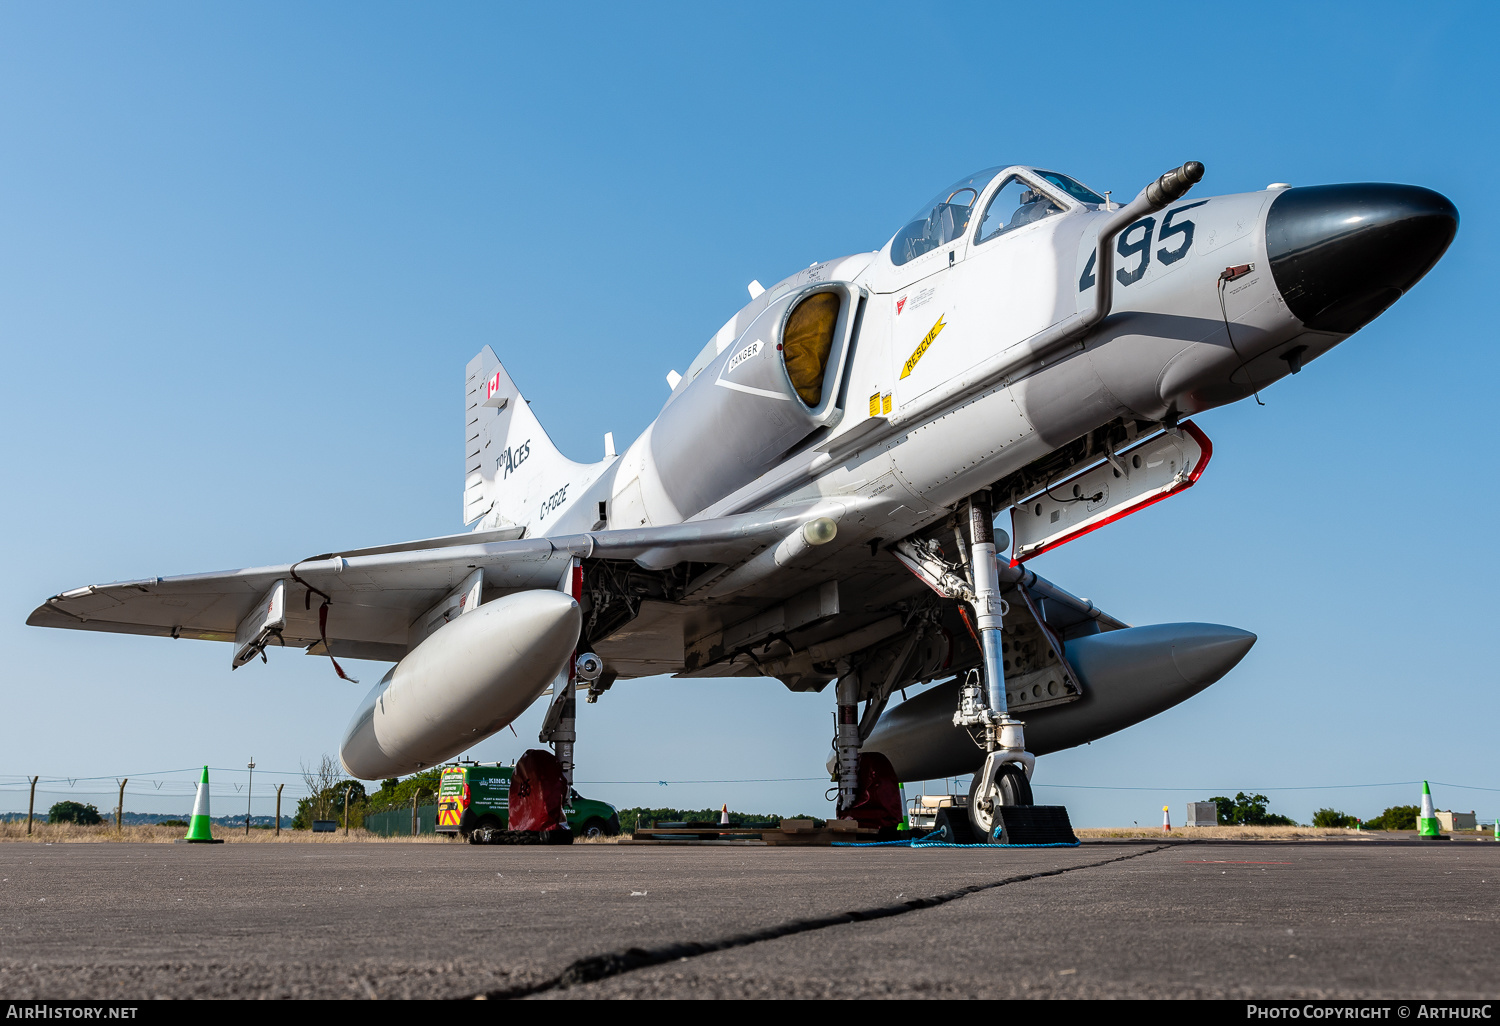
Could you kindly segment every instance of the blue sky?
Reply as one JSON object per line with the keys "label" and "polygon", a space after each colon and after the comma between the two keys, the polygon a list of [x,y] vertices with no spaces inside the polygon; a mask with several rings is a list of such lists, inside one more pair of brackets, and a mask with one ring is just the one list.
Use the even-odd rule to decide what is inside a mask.
{"label": "blue sky", "polygon": [[[1491,737],[1500,709],[1493,658],[1495,326],[1497,107],[1492,44],[1500,23],[1493,4],[1207,5],[1149,19],[1127,5],[675,5],[665,6],[1,4],[0,9],[0,472],[1,709],[0,808],[25,808],[17,779],[137,774],[129,808],[186,808],[138,775],[201,763],[290,771],[335,749],[359,694],[320,660],[282,653],[230,675],[228,646],[30,629],[23,619],[46,595],[86,583],[280,562],[325,550],[460,530],[462,367],[483,344],[493,345],[564,453],[597,460],[607,430],[624,445],[651,421],[678,370],[745,299],[748,280],[773,281],[813,261],[879,247],[919,201],[975,167],[1035,161],[1122,196],[1188,158],[1207,164],[1203,193],[1349,181],[1417,182],[1449,195],[1463,216],[1457,241],[1431,275],[1370,327],[1263,398],[1198,418],[1216,444],[1213,466],[1194,490],[1035,560],[1035,569],[1132,623],[1203,619],[1253,629],[1262,639],[1238,670],[1202,695],[1140,726],[1039,764],[1038,800],[1065,802],[1081,824],[1156,822],[1161,806],[1252,787],[1299,820],[1329,803],[1363,816],[1417,797],[1413,787],[1290,790],[1424,778],[1499,790]],[[791,695],[775,681],[626,681],[580,715],[580,787],[617,804],[719,805],[785,813],[822,810],[832,696]],[[481,758],[514,758],[535,739],[537,712],[475,750]],[[1439,806],[1500,812],[1500,792],[1434,787]],[[781,781],[665,786],[607,781]]]}

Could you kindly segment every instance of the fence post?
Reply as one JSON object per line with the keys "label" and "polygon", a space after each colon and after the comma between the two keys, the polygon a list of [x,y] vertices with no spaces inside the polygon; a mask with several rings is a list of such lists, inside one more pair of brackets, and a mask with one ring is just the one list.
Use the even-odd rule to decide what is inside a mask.
{"label": "fence post", "polygon": [[32,833],[32,824],[34,812],[34,800],[36,787],[39,777],[34,775],[30,781],[30,796],[28,808],[27,833],[30,837]]}
{"label": "fence post", "polygon": [[123,801],[125,786],[128,782],[128,777],[119,781],[119,794],[118,803],[116,809],[116,821],[117,833],[122,833]]}
{"label": "fence post", "polygon": [[282,790],[284,783],[278,785],[276,791],[276,811],[275,836],[279,837],[280,831],[281,807],[281,798]]}
{"label": "fence post", "polygon": [[418,796],[420,792],[420,788],[414,791],[412,801],[411,824],[411,832],[414,837],[418,835],[418,814],[417,810]]}
{"label": "fence post", "polygon": [[344,814],[344,832],[347,838],[349,832],[349,826],[348,813],[350,792],[352,788],[346,786],[344,790]]}

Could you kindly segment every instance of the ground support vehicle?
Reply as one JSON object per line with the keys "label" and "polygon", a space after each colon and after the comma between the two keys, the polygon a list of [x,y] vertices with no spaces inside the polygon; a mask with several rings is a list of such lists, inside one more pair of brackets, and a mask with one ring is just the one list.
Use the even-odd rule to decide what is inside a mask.
{"label": "ground support vehicle", "polygon": [[[515,768],[511,765],[467,763],[446,766],[440,777],[436,832],[455,834],[467,839],[477,830],[503,831],[508,829],[510,783]],[[564,814],[575,838],[585,838],[617,835],[620,829],[617,809],[607,803],[582,797],[570,787]]]}

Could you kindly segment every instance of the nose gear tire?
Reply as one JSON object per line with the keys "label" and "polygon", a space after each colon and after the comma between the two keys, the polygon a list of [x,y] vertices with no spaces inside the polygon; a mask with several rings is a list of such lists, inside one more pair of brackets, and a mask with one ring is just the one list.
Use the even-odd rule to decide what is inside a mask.
{"label": "nose gear tire", "polygon": [[[1024,768],[1014,763],[1005,763],[995,772],[996,800],[1003,806],[1029,806],[1034,804],[1032,792]],[[981,808],[978,802],[982,779],[977,773],[971,786],[967,813],[970,827],[977,843],[988,843],[993,841],[993,832],[1000,824],[999,817],[992,811]]]}

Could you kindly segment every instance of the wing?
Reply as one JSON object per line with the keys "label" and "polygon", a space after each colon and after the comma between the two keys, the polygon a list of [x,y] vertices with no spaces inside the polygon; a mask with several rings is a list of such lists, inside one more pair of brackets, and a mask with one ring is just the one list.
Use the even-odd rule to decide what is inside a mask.
{"label": "wing", "polygon": [[[950,674],[977,656],[961,606],[940,596],[887,549],[865,543],[832,544],[784,564],[750,586],[725,592],[724,584],[767,562],[818,510],[803,505],[666,526],[527,539],[516,538],[519,529],[447,536],[393,545],[320,554],[292,564],[86,586],[54,596],[30,614],[29,625],[229,642],[239,641],[234,666],[258,652],[243,628],[268,594],[280,609],[277,629],[260,640],[306,648],[309,654],[388,661],[399,660],[443,618],[448,599],[467,594],[477,572],[482,602],[519,590],[558,587],[578,560],[584,569],[582,642],[604,658],[612,679],[671,673],[692,677],[777,677],[794,690],[820,690],[846,665],[854,663],[875,693]],[[1015,644],[1032,649],[1031,668],[1040,673],[1067,637],[1124,625],[1022,567],[1001,569],[1008,602],[1026,609]]]}
{"label": "wing", "polygon": [[[30,614],[28,625],[233,642],[237,628],[278,581],[286,581],[281,642],[339,656],[394,661],[405,655],[416,621],[478,569],[483,572],[483,599],[530,588],[555,588],[576,557],[588,561],[668,561],[679,566],[736,563],[796,527],[800,520],[794,512],[774,510],[685,524],[548,538],[517,539],[518,530],[456,535],[385,546],[320,554],[291,564],[86,586],[54,595]],[[328,601],[325,650],[318,616],[325,596]]]}

